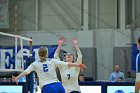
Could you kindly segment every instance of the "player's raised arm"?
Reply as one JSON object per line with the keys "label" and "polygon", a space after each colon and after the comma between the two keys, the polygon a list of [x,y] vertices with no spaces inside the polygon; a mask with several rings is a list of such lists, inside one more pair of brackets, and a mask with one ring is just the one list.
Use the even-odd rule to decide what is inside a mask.
{"label": "player's raised arm", "polygon": [[80,51],[78,44],[78,40],[75,38],[74,37],[72,41],[74,48],[75,46],[76,51]]}
{"label": "player's raised arm", "polygon": [[65,41],[65,38],[64,37],[60,37],[58,41],[58,46],[55,52],[54,57],[56,59],[60,58],[59,57],[59,55],[61,48]]}
{"label": "player's raised arm", "polygon": [[82,62],[82,54],[78,45],[78,41],[75,37],[72,41],[74,47],[75,47],[78,57],[76,63],[81,64]]}

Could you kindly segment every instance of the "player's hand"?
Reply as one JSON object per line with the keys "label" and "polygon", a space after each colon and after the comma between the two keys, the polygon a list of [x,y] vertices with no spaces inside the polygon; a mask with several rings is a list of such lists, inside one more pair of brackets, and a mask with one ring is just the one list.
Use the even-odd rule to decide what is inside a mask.
{"label": "player's hand", "polygon": [[17,85],[18,83],[18,78],[12,75],[12,81],[16,82]]}
{"label": "player's hand", "polygon": [[78,43],[77,39],[75,37],[72,41],[73,45],[77,45]]}
{"label": "player's hand", "polygon": [[83,69],[87,68],[85,64],[79,64],[80,70],[83,71]]}
{"label": "player's hand", "polygon": [[64,37],[60,37],[58,41],[59,46],[60,45],[63,45],[65,41],[65,38]]}

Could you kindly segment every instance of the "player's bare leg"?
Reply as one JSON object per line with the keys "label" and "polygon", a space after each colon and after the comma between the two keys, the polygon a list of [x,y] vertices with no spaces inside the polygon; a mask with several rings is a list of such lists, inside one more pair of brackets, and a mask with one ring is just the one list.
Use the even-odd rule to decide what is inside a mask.
{"label": "player's bare leg", "polygon": [[135,93],[139,93],[140,87],[140,82],[136,82],[135,85]]}

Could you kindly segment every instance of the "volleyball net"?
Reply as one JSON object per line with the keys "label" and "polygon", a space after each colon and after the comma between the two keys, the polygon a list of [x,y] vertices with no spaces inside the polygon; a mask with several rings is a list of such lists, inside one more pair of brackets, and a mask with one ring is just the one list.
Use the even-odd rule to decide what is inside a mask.
{"label": "volleyball net", "polygon": [[32,48],[31,50],[32,44],[32,39],[30,38],[25,37],[18,35],[11,34],[2,32],[0,32],[0,71],[23,71],[25,69],[26,65],[27,59],[32,56]]}

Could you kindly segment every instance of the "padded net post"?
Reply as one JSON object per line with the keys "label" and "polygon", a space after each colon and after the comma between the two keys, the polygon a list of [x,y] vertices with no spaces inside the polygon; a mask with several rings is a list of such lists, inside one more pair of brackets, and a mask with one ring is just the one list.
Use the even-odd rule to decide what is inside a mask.
{"label": "padded net post", "polygon": [[25,69],[26,59],[31,56],[32,56],[31,51],[33,50],[30,50],[30,46],[31,46],[30,42],[32,42],[32,39],[28,38],[18,35],[11,34],[7,33],[0,32],[0,72],[19,71],[23,71]]}

